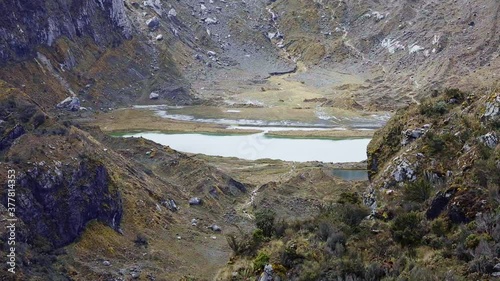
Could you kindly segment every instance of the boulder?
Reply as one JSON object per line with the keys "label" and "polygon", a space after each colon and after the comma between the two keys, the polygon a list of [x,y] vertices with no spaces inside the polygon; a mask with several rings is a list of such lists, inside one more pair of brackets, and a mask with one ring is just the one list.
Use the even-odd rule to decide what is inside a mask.
{"label": "boulder", "polygon": [[409,129],[405,130],[402,132],[403,138],[400,144],[404,146],[409,144],[415,140],[421,137],[425,134],[428,129],[427,129],[423,127],[421,128],[413,129]]}
{"label": "boulder", "polygon": [[155,92],[151,92],[149,96],[149,99],[154,100],[158,99],[159,98],[159,94],[158,94]]}
{"label": "boulder", "polygon": [[178,210],[178,208],[175,201],[173,199],[170,199],[166,200],[160,203],[163,205],[171,211],[174,212]]}
{"label": "boulder", "polygon": [[208,228],[215,232],[221,232],[222,230],[218,225],[214,224],[213,224],[208,227]]}
{"label": "boulder", "polygon": [[273,279],[273,269],[272,265],[268,264],[266,265],[265,265],[263,273],[261,275],[258,280],[261,281],[272,281]]}
{"label": "boulder", "polygon": [[201,205],[202,203],[202,199],[198,197],[194,197],[189,200],[189,205]]}
{"label": "boulder", "polygon": [[408,161],[403,159],[396,167],[393,171],[392,175],[395,181],[397,182],[401,182],[407,180],[412,181],[416,180],[416,176],[414,168],[408,162]]}
{"label": "boulder", "polygon": [[215,57],[217,54],[213,51],[207,51],[207,55],[210,57]]}
{"label": "boulder", "polygon": [[175,9],[173,8],[171,8],[168,12],[168,17],[176,17],[177,15],[177,13]]}
{"label": "boulder", "polygon": [[146,22],[147,25],[150,30],[154,30],[158,28],[160,24],[160,22],[159,18],[155,16],[155,17],[148,19]]}
{"label": "boulder", "polygon": [[217,24],[218,22],[218,20],[217,19],[208,17],[209,18],[207,18],[203,21],[207,24]]}
{"label": "boulder", "polygon": [[164,40],[163,39],[163,35],[161,34],[158,35],[154,38],[158,41]]}
{"label": "boulder", "polygon": [[103,260],[103,265],[106,266],[111,266],[111,263],[109,261],[105,260],[104,262]]}
{"label": "boulder", "polygon": [[479,137],[478,138],[479,141],[483,143],[487,146],[491,148],[495,148],[499,142],[498,137],[495,132],[490,132],[486,134]]}
{"label": "boulder", "polygon": [[496,96],[492,101],[486,102],[485,107],[485,112],[483,116],[482,117],[487,119],[496,117],[500,115],[500,94],[496,94]]}

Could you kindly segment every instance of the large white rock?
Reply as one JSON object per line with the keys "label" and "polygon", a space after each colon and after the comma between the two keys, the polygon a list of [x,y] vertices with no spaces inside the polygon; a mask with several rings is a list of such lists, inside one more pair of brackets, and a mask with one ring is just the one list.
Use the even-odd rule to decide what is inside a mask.
{"label": "large white rock", "polygon": [[158,94],[155,92],[151,92],[149,96],[150,99],[155,100],[159,98],[159,94]]}

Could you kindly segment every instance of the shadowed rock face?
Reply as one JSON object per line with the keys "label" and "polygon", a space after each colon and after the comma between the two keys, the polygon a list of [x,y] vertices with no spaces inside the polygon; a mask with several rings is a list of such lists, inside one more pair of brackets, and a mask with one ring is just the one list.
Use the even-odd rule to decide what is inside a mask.
{"label": "shadowed rock face", "polygon": [[0,10],[4,11],[0,20],[0,63],[2,64],[10,60],[22,60],[33,56],[35,48],[39,45],[46,45],[51,46],[58,37],[65,36],[71,39],[78,37],[89,36],[99,45],[115,45],[124,38],[131,38],[131,26],[125,12],[123,1],[117,0],[107,0],[93,1],[89,0],[79,1],[30,1],[8,0],[0,2]]}
{"label": "shadowed rock face", "polygon": [[18,192],[19,201],[18,215],[30,229],[28,241],[43,238],[55,247],[61,247],[74,241],[84,229],[86,225],[90,220],[96,219],[118,230],[122,215],[121,197],[118,191],[112,189],[107,169],[104,165],[90,160],[83,160],[78,166],[66,167],[57,166],[51,169],[40,163],[32,169],[28,170],[19,180]]}

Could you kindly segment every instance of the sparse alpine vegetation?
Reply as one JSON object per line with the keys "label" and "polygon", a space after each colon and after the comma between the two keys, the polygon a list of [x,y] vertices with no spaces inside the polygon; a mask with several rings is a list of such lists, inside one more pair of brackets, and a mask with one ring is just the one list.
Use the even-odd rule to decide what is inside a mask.
{"label": "sparse alpine vegetation", "polygon": [[[311,220],[289,223],[282,235],[274,235],[253,245],[254,249],[246,253],[235,252],[227,271],[235,272],[232,277],[223,280],[246,280],[242,272],[252,271],[254,276],[265,276],[264,265],[271,265],[274,270],[274,275],[285,280],[489,280],[498,275],[500,240],[500,199],[498,175],[500,160],[498,140],[487,136],[497,136],[499,115],[484,115],[490,101],[498,101],[496,91],[473,95],[456,90],[447,90],[436,94],[429,102],[407,108],[398,112],[388,125],[377,133],[369,148],[371,183],[365,196],[375,194],[377,205],[371,212],[361,203],[363,198],[355,193],[342,192],[337,201],[325,206],[317,217]],[[406,137],[405,129],[425,127],[425,132],[407,144],[402,144],[400,140]],[[256,225],[257,232],[274,224],[261,222]],[[401,159],[406,159],[404,168],[397,169]],[[407,177],[399,177],[395,171],[402,171]],[[267,228],[266,233],[274,233]]]}
{"label": "sparse alpine vegetation", "polygon": [[[16,169],[16,276],[2,269],[0,280],[204,280],[336,280],[340,281],[413,280],[491,280],[500,276],[500,90],[496,85],[500,71],[498,48],[500,2],[496,0],[458,1],[215,0],[203,1],[130,0],[32,1],[3,0],[0,9],[0,221],[9,219],[6,184],[8,169]],[[214,133],[236,131],[221,124],[313,124],[315,131],[271,131],[267,136],[320,138],[369,137],[378,128],[367,150],[368,162],[351,163],[289,162],[267,159],[254,161],[183,153],[142,138],[116,138],[102,132],[151,129],[155,130]],[[332,174],[332,168],[367,169],[370,181],[344,181]],[[9,234],[5,227],[0,228],[0,249],[7,252]],[[263,149],[266,144],[248,142],[252,149]],[[0,263],[5,265],[8,256],[1,254]],[[319,130],[328,127],[347,130]]]}

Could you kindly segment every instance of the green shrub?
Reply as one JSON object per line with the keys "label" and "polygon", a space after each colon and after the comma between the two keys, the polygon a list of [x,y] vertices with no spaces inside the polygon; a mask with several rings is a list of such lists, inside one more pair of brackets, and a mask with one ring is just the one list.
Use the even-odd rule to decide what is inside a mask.
{"label": "green shrub", "polygon": [[485,160],[483,159],[479,160],[474,163],[474,167],[472,173],[473,178],[475,182],[479,184],[480,186],[485,188],[490,186],[493,187],[500,187],[500,173],[498,173],[497,165],[495,159],[491,159]]}
{"label": "green shrub", "polygon": [[423,236],[424,232],[421,227],[420,223],[420,219],[418,213],[413,212],[402,214],[396,217],[391,227],[392,236],[394,240],[403,246],[415,246],[420,244]]}
{"label": "green shrub", "polygon": [[405,200],[410,201],[421,203],[425,202],[430,196],[431,194],[432,186],[427,180],[423,179],[420,179],[414,182],[407,183],[404,188],[404,196]]}
{"label": "green shrub", "polygon": [[261,229],[263,232],[264,236],[269,237],[273,236],[274,230],[274,226],[276,215],[274,211],[267,209],[261,211],[257,211],[255,215],[255,221],[257,228]]}
{"label": "green shrub", "polygon": [[454,99],[458,102],[455,103],[461,103],[465,100],[466,96],[466,93],[463,92],[458,89],[446,89],[444,93],[444,95],[446,100]]}
{"label": "green shrub", "polygon": [[270,257],[266,254],[262,252],[261,251],[253,261],[254,270],[257,272],[259,272],[263,269],[265,265],[267,265],[270,259]]}
{"label": "green shrub", "polygon": [[264,234],[262,229],[255,229],[252,234],[252,238],[254,243],[258,244],[264,241],[265,239]]}
{"label": "green shrub", "polygon": [[289,224],[283,219],[278,219],[280,220],[276,220],[274,224],[274,233],[276,236],[277,237],[282,237],[284,236],[286,231],[289,227]]}
{"label": "green shrub", "polygon": [[320,239],[320,240],[325,241],[327,240],[330,235],[330,234],[334,232],[334,228],[332,224],[329,222],[325,220],[321,220],[318,225],[318,229],[317,234]]}
{"label": "green shrub", "polygon": [[426,146],[426,150],[432,155],[438,154],[438,153],[442,152],[445,147],[446,144],[444,139],[440,136],[431,131],[428,131],[424,137],[423,139],[424,143]]}
{"label": "green shrub", "polygon": [[319,263],[315,261],[312,261],[309,260],[305,261],[301,268],[300,276],[299,276],[298,280],[303,281],[315,281],[319,279],[321,271],[321,267]]}
{"label": "green shrub", "polygon": [[357,192],[342,192],[340,195],[340,197],[337,202],[343,204],[347,203],[356,205],[361,203],[361,199]]}
{"label": "green shrub", "polygon": [[225,236],[229,246],[233,251],[234,255],[251,255],[255,253],[259,246],[264,236],[255,235],[251,236],[247,234],[243,234],[239,239],[233,234],[229,234]]}
{"label": "green shrub", "polygon": [[447,105],[445,101],[439,101],[435,103],[428,101],[430,102],[425,102],[420,105],[419,109],[421,114],[429,117],[433,117],[442,115],[448,112],[448,110]]}
{"label": "green shrub", "polygon": [[326,243],[328,247],[331,251],[336,252],[340,255],[343,254],[342,251],[338,251],[339,249],[339,245],[342,246],[344,246],[346,242],[346,238],[343,232],[339,231],[337,231],[332,233],[331,233],[327,239]]}
{"label": "green shrub", "polygon": [[365,267],[365,277],[366,281],[378,281],[382,279],[386,274],[384,269],[380,264],[376,263],[372,262],[374,263],[371,263]]}
{"label": "green shrub", "polygon": [[436,235],[439,236],[445,236],[447,232],[448,233],[450,225],[449,226],[449,222],[442,218],[437,218],[437,219],[431,222],[431,232]]}
{"label": "green shrub", "polygon": [[364,276],[365,272],[365,268],[364,267],[363,262],[359,256],[355,255],[350,255],[338,260],[335,260],[332,265],[336,274],[328,276],[329,278],[325,280],[336,280],[338,279],[343,280],[347,280],[351,279],[355,280],[359,279]]}
{"label": "green shrub", "polygon": [[370,213],[369,209],[365,206],[350,204],[339,204],[336,209],[336,213],[340,221],[351,227],[356,227],[360,224],[363,219],[367,217]]}
{"label": "green shrub", "polygon": [[436,272],[423,267],[415,266],[410,270],[409,275],[407,280],[410,281],[439,281],[443,279],[438,278]]}

